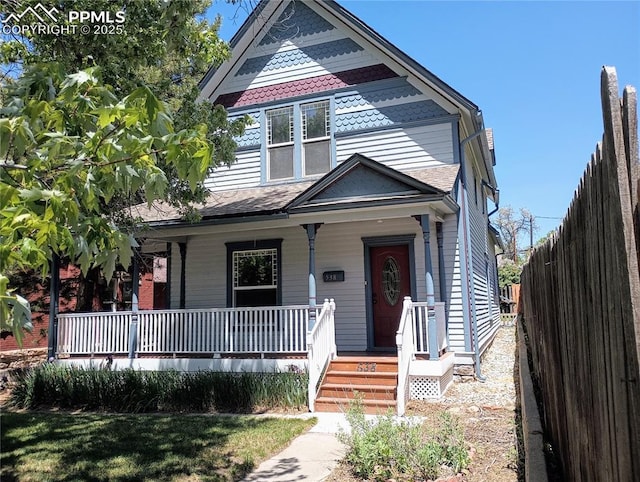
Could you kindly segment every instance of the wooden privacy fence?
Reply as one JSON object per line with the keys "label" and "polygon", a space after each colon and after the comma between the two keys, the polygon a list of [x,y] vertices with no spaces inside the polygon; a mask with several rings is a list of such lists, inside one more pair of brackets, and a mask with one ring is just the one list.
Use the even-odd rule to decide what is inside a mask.
{"label": "wooden privacy fence", "polygon": [[638,193],[640,181],[638,154],[637,99],[635,88],[627,87],[620,102],[615,68],[603,67],[601,78],[604,135],[585,172],[562,225],[550,240],[534,252],[522,273],[522,309],[534,373],[539,381],[543,401],[543,422],[561,462],[566,480],[577,481],[640,481],[640,274],[638,269],[640,235]]}

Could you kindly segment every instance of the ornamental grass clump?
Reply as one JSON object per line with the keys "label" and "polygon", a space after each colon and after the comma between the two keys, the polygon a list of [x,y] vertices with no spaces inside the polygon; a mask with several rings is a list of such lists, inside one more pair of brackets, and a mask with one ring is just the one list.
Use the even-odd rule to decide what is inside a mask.
{"label": "ornamental grass clump", "polygon": [[42,407],[134,413],[164,411],[217,412],[251,412],[258,407],[262,409],[276,408],[299,409],[307,405],[307,373],[229,373],[206,371],[184,373],[173,371],[110,370],[61,365],[48,363],[21,373],[17,378],[10,402],[14,407],[29,409]]}
{"label": "ornamental grass clump", "polygon": [[361,396],[357,396],[346,414],[351,432],[341,432],[338,437],[347,447],[345,460],[354,475],[364,480],[383,481],[391,479],[407,481],[434,479],[442,475],[444,471],[458,473],[466,469],[470,461],[465,441],[458,421],[449,414],[443,414],[437,426],[429,432],[420,424],[415,421],[398,421],[391,412],[373,419],[366,419]]}

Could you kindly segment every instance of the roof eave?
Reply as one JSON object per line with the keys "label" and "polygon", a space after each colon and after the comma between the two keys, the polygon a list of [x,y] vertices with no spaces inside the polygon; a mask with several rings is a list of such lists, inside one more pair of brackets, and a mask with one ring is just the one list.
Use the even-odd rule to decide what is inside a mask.
{"label": "roof eave", "polygon": [[474,103],[434,74],[379,34],[371,27],[333,0],[326,0],[317,4],[331,10],[333,14],[346,20],[353,26],[357,27],[360,32],[369,38],[386,52],[387,56],[393,59],[397,59],[418,77],[422,77],[425,81],[454,103],[470,112],[479,112],[479,107]]}

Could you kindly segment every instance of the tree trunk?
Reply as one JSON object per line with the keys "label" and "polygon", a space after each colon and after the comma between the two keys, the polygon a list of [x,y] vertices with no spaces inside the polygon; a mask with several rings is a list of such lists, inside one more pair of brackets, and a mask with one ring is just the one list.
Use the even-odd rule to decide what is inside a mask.
{"label": "tree trunk", "polygon": [[105,287],[105,283],[99,268],[93,267],[87,272],[86,276],[81,273],[78,280],[77,295],[77,301],[75,310],[79,312],[91,312],[103,310],[102,298],[102,292]]}

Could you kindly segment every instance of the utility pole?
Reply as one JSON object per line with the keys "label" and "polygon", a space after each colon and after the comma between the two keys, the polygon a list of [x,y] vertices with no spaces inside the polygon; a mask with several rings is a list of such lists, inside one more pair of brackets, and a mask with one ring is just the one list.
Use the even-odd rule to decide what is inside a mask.
{"label": "utility pole", "polygon": [[530,213],[529,222],[530,244],[530,249],[529,256],[530,258],[532,253],[533,247],[533,217]]}

